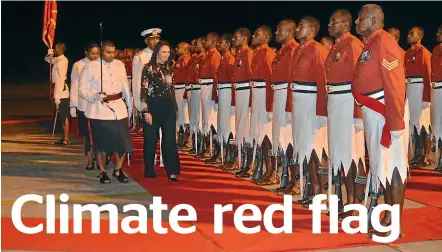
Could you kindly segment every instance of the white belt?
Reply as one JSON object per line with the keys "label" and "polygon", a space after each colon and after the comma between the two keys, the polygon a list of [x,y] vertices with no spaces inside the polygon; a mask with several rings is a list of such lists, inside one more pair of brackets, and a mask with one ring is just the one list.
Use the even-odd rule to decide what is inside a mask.
{"label": "white belt", "polygon": [[201,87],[201,85],[199,84],[190,84],[190,89],[193,90],[199,90]]}
{"label": "white belt", "polygon": [[181,89],[185,88],[185,84],[175,84],[174,88],[177,89]]}
{"label": "white belt", "polygon": [[442,88],[442,81],[438,81],[440,82],[433,82],[431,83],[432,85],[433,90],[434,89],[438,89]]}
{"label": "white belt", "polygon": [[217,85],[218,90],[219,89],[231,88],[231,83],[221,83],[223,84],[219,83]]}
{"label": "white belt", "polygon": [[316,84],[315,86],[311,85],[307,85],[301,84],[295,82],[291,84],[291,89],[295,92],[301,92],[312,93],[316,93],[317,89]]}
{"label": "white belt", "polygon": [[327,85],[327,93],[332,94],[350,93],[351,91],[351,84],[344,84],[342,85]]}
{"label": "white belt", "polygon": [[423,83],[423,78],[419,77],[414,78],[414,77],[410,78],[407,78],[407,84],[419,83]]}
{"label": "white belt", "polygon": [[251,87],[254,88],[261,88],[266,86],[266,82],[258,81],[251,81],[250,84]]}
{"label": "white belt", "polygon": [[250,86],[250,83],[248,82],[244,82],[242,83],[234,83],[234,88],[237,89],[242,88],[246,88]]}
{"label": "white belt", "polygon": [[288,87],[288,83],[282,83],[280,84],[273,84],[271,85],[272,89],[276,91],[276,90],[287,89]]}
{"label": "white belt", "polygon": [[[384,98],[384,89],[380,89],[382,90],[378,90],[373,92],[368,95],[365,96],[367,96],[374,99],[379,100],[385,99]],[[356,102],[358,106],[362,107],[362,104],[358,103],[355,99],[355,103]]]}
{"label": "white belt", "polygon": [[213,79],[199,79],[199,83],[202,84],[213,84]]}

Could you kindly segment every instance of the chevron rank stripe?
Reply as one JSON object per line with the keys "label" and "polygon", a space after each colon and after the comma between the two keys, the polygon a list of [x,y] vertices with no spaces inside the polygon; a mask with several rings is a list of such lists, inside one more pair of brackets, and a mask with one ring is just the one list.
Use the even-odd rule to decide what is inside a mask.
{"label": "chevron rank stripe", "polygon": [[390,62],[388,61],[384,58],[382,62],[382,65],[389,71],[390,71],[396,67],[398,66],[398,59],[394,61]]}

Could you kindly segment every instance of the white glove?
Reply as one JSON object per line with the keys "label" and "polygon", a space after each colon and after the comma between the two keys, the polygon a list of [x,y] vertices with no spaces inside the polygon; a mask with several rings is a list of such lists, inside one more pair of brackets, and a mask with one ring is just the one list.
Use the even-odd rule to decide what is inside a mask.
{"label": "white glove", "polygon": [[286,112],[286,122],[287,124],[291,124],[292,115],[291,112]]}
{"label": "white glove", "polygon": [[353,121],[356,133],[357,133],[363,130],[364,128],[363,124],[363,120],[361,119],[355,119],[354,117]]}
{"label": "white glove", "polygon": [[429,102],[422,102],[422,109],[425,109],[431,106],[431,103]]}
{"label": "white glove", "polygon": [[271,112],[267,112],[267,116],[268,122],[271,122],[273,118],[273,113]]}
{"label": "white glove", "polygon": [[317,124],[316,129],[320,129],[321,128],[327,124],[327,117],[323,116],[318,116],[317,119]]}
{"label": "white glove", "polygon": [[235,115],[235,106],[231,106],[230,111],[230,115],[233,115],[231,116]]}
{"label": "white glove", "polygon": [[53,49],[48,49],[47,55],[48,54],[49,55],[53,55],[54,53]]}
{"label": "white glove", "polygon": [[76,118],[77,116],[76,111],[76,107],[71,107],[70,110],[70,114],[72,118]]}
{"label": "white glove", "polygon": [[399,139],[402,134],[403,134],[404,130],[399,130],[401,131],[391,131],[391,136],[394,138]]}
{"label": "white glove", "polygon": [[95,98],[96,101],[102,102],[103,101],[102,97],[100,93],[96,93]]}
{"label": "white glove", "polygon": [[54,101],[56,106],[57,106],[61,103],[60,99],[55,98]]}

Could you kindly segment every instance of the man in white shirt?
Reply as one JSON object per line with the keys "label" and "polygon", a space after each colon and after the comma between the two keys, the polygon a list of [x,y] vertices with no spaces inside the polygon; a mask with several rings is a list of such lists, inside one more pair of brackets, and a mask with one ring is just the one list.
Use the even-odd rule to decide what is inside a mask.
{"label": "man in white shirt", "polygon": [[61,122],[63,130],[64,138],[54,143],[57,145],[67,145],[70,143],[69,130],[69,125],[71,118],[69,114],[69,88],[65,82],[67,78],[68,64],[68,60],[64,55],[66,48],[65,43],[57,43],[55,46],[55,52],[51,49],[48,50],[48,54],[45,56],[45,60],[49,63],[53,64],[52,68],[51,79],[53,87],[53,101],[59,114],[58,116]]}
{"label": "man in white shirt", "polygon": [[85,115],[86,107],[88,102],[83,98],[79,96],[79,84],[81,71],[82,71],[84,66],[90,62],[98,59],[100,54],[100,48],[98,44],[94,43],[87,44],[85,51],[85,57],[82,59],[74,63],[71,73],[70,105],[70,115],[74,118],[78,116],[78,127],[79,135],[84,137],[84,142],[85,154],[88,159],[86,170],[94,170],[94,162],[93,155],[92,146],[88,124],[88,121]]}
{"label": "man in white shirt", "polygon": [[133,145],[129,127],[129,122],[128,117],[132,112],[132,102],[124,63],[115,59],[115,45],[109,41],[104,41],[102,47],[102,58],[88,63],[83,69],[80,76],[79,89],[80,96],[88,101],[85,112],[85,116],[90,119],[91,130],[92,134],[93,148],[99,168],[101,172],[99,177],[101,183],[110,183],[111,181],[106,172],[103,160],[106,154],[115,153],[116,157],[116,167],[113,174],[120,182],[127,183],[128,181],[122,170],[123,163],[126,153],[131,153],[133,150]]}

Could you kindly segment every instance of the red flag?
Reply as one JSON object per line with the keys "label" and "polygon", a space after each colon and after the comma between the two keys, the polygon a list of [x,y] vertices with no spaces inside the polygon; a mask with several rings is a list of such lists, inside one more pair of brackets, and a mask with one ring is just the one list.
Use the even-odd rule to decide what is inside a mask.
{"label": "red flag", "polygon": [[57,17],[57,5],[56,0],[45,0],[43,24],[43,28],[42,35],[43,41],[50,50],[53,46],[53,44],[55,36],[55,32]]}

